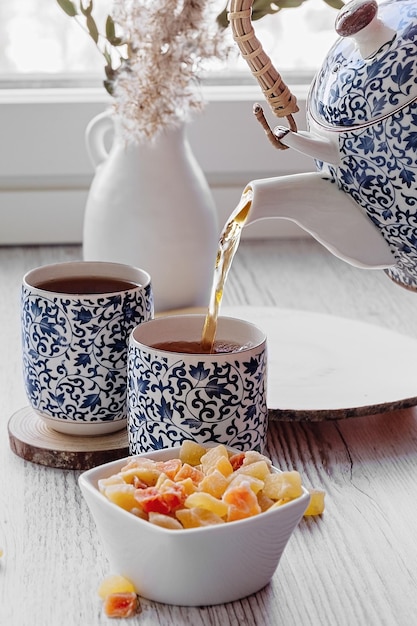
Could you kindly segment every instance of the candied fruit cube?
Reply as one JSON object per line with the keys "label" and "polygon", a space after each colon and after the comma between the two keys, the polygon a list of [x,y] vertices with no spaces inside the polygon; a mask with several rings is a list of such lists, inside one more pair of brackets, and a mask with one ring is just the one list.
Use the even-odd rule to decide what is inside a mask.
{"label": "candied fruit cube", "polygon": [[179,458],[183,463],[187,463],[192,466],[198,465],[202,456],[206,453],[206,448],[195,442],[191,440],[184,440],[181,445],[180,449]]}
{"label": "candied fruit cube", "polygon": [[266,477],[270,475],[270,468],[265,461],[261,460],[248,464],[243,463],[241,467],[237,470],[236,470],[235,474],[243,474],[248,476],[252,476],[260,480],[264,481]]}
{"label": "candied fruit cube", "polygon": [[185,507],[190,508],[201,508],[206,509],[222,517],[226,515],[228,511],[228,506],[222,500],[218,499],[207,493],[199,492],[195,492],[187,497],[184,503]]}
{"label": "candied fruit cube", "polygon": [[302,495],[301,475],[296,471],[286,471],[279,473],[271,473],[265,478],[263,491],[266,496],[274,500],[279,500],[284,498],[293,499]]}
{"label": "candied fruit cube", "polygon": [[229,483],[229,488],[237,487],[243,482],[247,482],[250,486],[252,490],[256,494],[262,490],[264,486],[264,481],[259,479],[254,476],[243,474],[236,474],[231,477],[231,481]]}
{"label": "candied fruit cube", "polygon": [[225,520],[221,517],[213,512],[206,509],[194,507],[194,508],[177,510],[175,514],[178,519],[181,523],[183,528],[192,528],[225,523]]}
{"label": "candied fruit cube", "polygon": [[184,491],[186,495],[189,495],[197,490],[197,486],[194,483],[190,477],[189,477],[179,481],[174,481],[176,482],[183,487]]}
{"label": "candied fruit cube", "polygon": [[174,479],[177,473],[180,469],[182,465],[182,461],[179,459],[171,459],[169,460],[156,462],[156,468],[163,473],[170,479]]}
{"label": "candied fruit cube", "polygon": [[182,524],[175,518],[171,516],[159,513],[153,512],[149,512],[149,522],[162,527],[173,530],[178,530],[182,529]]}
{"label": "candied fruit cube", "polygon": [[214,469],[209,475],[204,477],[199,484],[199,491],[207,493],[217,498],[221,498],[229,483],[228,479],[218,469]]}
{"label": "candied fruit cube", "polygon": [[98,480],[98,485],[99,491],[104,494],[105,494],[106,488],[111,485],[122,485],[126,483],[120,475],[112,475],[110,477]]}
{"label": "candied fruit cube", "polygon": [[105,612],[108,617],[115,617],[126,618],[135,615],[139,610],[140,606],[138,598],[135,593],[113,593],[106,596],[104,600],[103,607]]}
{"label": "candied fruit cube", "polygon": [[175,481],[179,481],[184,480],[187,478],[191,479],[195,485],[198,485],[204,476],[203,472],[197,468],[187,463],[184,463],[181,468],[177,473],[175,477]]}
{"label": "candied fruit cube", "polygon": [[159,489],[155,487],[149,487],[145,489],[136,490],[135,495],[136,504],[139,504],[142,509],[147,513],[153,512],[169,514],[183,505],[187,496],[182,485],[167,479]]}
{"label": "candied fruit cube", "polygon": [[154,486],[156,483],[161,472],[154,465],[150,466],[142,465],[144,466],[133,467],[121,472],[121,476],[126,483],[132,483],[136,479],[140,481],[148,486]]}
{"label": "candied fruit cube", "polygon": [[233,471],[236,471],[242,465],[245,458],[245,452],[240,452],[234,454],[230,456],[229,460],[233,468]]}
{"label": "candied fruit cube", "polygon": [[240,484],[232,488],[227,489],[223,496],[223,502],[228,505],[227,520],[228,522],[242,519],[259,514],[261,511],[256,495],[251,488],[249,481],[242,481]]}
{"label": "candied fruit cube", "polygon": [[124,509],[129,511],[138,505],[135,496],[136,490],[134,486],[129,484],[124,483],[122,484],[116,484],[107,486],[105,490],[104,494],[110,501]]}
{"label": "candied fruit cube", "polygon": [[[158,479],[155,484],[155,488],[160,489],[165,481],[170,480],[166,474],[165,473],[161,473],[158,478]],[[147,487],[147,486],[148,485],[144,486]]]}
{"label": "candied fruit cube", "polygon": [[211,472],[215,470],[217,470],[221,472],[225,477],[229,476],[234,472],[233,467],[229,459],[224,456],[221,456],[216,462],[214,466],[210,471]]}
{"label": "candied fruit cube", "polygon": [[227,449],[224,445],[220,444],[220,445],[207,449],[206,453],[202,456],[200,460],[203,473],[208,474],[212,470],[216,468],[217,461],[222,457],[225,457],[228,461],[229,457]]}
{"label": "candied fruit cube", "polygon": [[270,506],[268,510],[275,509],[280,507],[286,504],[292,500],[291,498],[283,498],[272,502],[274,503]]}
{"label": "candied fruit cube", "polygon": [[268,466],[270,469],[272,466],[272,461],[267,457],[257,451],[253,450],[254,451],[247,451],[245,454],[242,465],[247,465],[256,462],[260,461],[264,461]]}
{"label": "candied fruit cube", "polygon": [[320,515],[324,512],[325,506],[324,499],[325,501],[325,493],[323,490],[315,489],[309,489],[310,497],[310,502],[305,512],[304,511],[304,516],[311,516]]}
{"label": "candied fruit cube", "polygon": [[101,583],[98,589],[98,594],[102,600],[107,596],[113,593],[136,593],[135,587],[131,581],[125,577],[120,575],[115,574],[107,577]]}

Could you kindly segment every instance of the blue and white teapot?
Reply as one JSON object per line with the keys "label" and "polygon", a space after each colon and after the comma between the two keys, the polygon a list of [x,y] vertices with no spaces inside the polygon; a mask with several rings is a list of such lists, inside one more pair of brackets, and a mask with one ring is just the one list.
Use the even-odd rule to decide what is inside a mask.
{"label": "blue and white teapot", "polygon": [[256,37],[251,22],[252,0],[232,0],[229,16],[234,38],[275,114],[288,119],[290,128],[279,126],[271,130],[259,105],[254,110],[271,141],[279,148],[293,148],[316,159],[317,172],[251,181],[246,190],[252,190],[252,204],[246,224],[267,217],[279,217],[293,220],[309,232],[334,254],[356,266],[383,268],[392,279],[404,287],[417,290],[417,3],[413,0],[392,0],[379,4],[374,0],[354,0],[343,7],[337,15],[335,29],[340,36],[331,49],[311,86],[307,103],[307,132],[297,131],[293,116],[298,109],[295,98],[284,84]]}

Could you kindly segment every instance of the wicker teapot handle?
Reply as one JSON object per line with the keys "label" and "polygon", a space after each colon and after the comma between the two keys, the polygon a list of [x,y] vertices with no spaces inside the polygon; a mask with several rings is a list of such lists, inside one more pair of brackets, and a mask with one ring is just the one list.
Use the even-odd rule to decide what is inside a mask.
{"label": "wicker teapot handle", "polygon": [[[252,73],[257,80],[270,107],[277,117],[286,117],[289,124],[289,130],[296,131],[297,127],[292,115],[299,110],[296,99],[283,81],[280,75],[274,67],[270,58],[264,51],[262,46],[255,34],[251,20],[253,0],[231,0],[228,16],[230,23],[234,40],[237,44],[243,57],[247,62]],[[261,105],[257,104],[253,107],[255,115],[263,127],[268,137],[275,147],[286,149],[285,145],[280,142],[279,137],[270,128],[263,112]],[[281,136],[285,136],[285,129],[281,129]]]}

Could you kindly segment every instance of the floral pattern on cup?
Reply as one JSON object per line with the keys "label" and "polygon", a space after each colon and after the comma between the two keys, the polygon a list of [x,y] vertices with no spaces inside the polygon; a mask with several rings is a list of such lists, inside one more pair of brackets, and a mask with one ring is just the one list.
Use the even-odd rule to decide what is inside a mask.
{"label": "floral pattern on cup", "polygon": [[74,421],[83,423],[110,422],[126,419],[126,359],[129,334],[135,326],[153,316],[153,303],[150,284],[141,289],[96,296],[82,296],[79,300],[74,296],[48,294],[23,286],[21,298],[21,310],[24,380],[27,395],[33,408],[42,415],[67,422]]}
{"label": "floral pattern on cup", "polygon": [[128,431],[131,454],[179,445],[184,439],[191,439],[201,443],[221,443],[243,450],[254,449],[263,450],[266,443],[267,423],[266,388],[266,348],[264,344],[250,350],[246,357],[239,354],[238,358],[231,358],[229,354],[188,356],[175,353],[159,353],[136,345],[131,340],[128,361],[128,408],[129,414]]}

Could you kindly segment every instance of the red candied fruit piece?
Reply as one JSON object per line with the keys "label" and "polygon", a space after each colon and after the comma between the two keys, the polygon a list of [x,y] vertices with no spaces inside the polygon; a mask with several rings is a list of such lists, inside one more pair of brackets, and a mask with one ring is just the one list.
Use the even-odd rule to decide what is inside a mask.
{"label": "red candied fruit piece", "polygon": [[160,513],[168,515],[183,505],[187,496],[184,489],[183,485],[178,484],[174,484],[162,490],[155,487],[149,487],[145,489],[140,489],[135,492],[135,498],[146,513],[153,512]]}
{"label": "red candied fruit piece", "polygon": [[240,452],[231,456],[229,459],[230,462],[234,471],[235,471],[241,467],[245,458],[245,452]]}
{"label": "red candied fruit piece", "polygon": [[118,617],[123,618],[130,617],[136,614],[140,608],[140,606],[137,595],[131,592],[125,592],[123,593],[113,593],[106,596],[104,600],[103,607],[105,612],[108,617]]}

